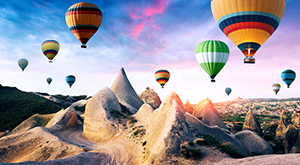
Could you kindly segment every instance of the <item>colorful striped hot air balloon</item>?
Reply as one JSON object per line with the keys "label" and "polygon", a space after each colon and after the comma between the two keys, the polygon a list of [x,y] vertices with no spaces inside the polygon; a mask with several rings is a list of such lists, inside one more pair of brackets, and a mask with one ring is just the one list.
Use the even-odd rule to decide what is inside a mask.
{"label": "colorful striped hot air balloon", "polygon": [[231,94],[232,89],[229,87],[228,86],[225,90],[225,91],[229,97],[230,92]]}
{"label": "colorful striped hot air balloon", "polygon": [[47,82],[50,86],[51,81],[52,83],[52,77],[51,79],[50,77],[46,79]]}
{"label": "colorful striped hot air balloon", "polygon": [[288,88],[289,88],[293,81],[294,81],[296,77],[296,73],[292,70],[290,69],[286,69],[288,70],[285,70],[281,73],[281,77],[282,79],[286,84]]}
{"label": "colorful striped hot air balloon", "polygon": [[23,72],[24,70],[28,65],[28,60],[24,58],[20,59],[19,58],[18,64],[19,66],[22,70]]}
{"label": "colorful striped hot air balloon", "polygon": [[211,8],[213,16],[219,27],[222,31],[243,53],[247,57],[244,59],[244,63],[255,63],[254,55],[257,51],[275,31],[279,25],[283,16],[285,9],[286,4],[286,0],[211,0]]}
{"label": "colorful striped hot air balloon", "polygon": [[199,44],[198,45],[196,49],[195,54],[197,60],[200,65],[210,77],[211,78],[211,82],[215,82],[214,78],[221,70],[225,65],[228,60],[229,56],[229,49],[227,45],[224,42],[215,40],[206,40],[208,41],[204,41]]}
{"label": "colorful striped hot air balloon", "polygon": [[49,59],[49,63],[52,63],[53,58],[56,56],[60,48],[60,46],[58,42],[54,40],[46,40],[42,43],[41,47],[43,54]]}
{"label": "colorful striped hot air balloon", "polygon": [[275,92],[276,96],[279,91],[281,87],[281,85],[277,83],[275,83],[272,85],[273,91]]}
{"label": "colorful striped hot air balloon", "polygon": [[71,87],[74,83],[76,79],[75,76],[71,75],[69,75],[66,77],[66,81],[67,83],[70,87],[71,89]]}
{"label": "colorful striped hot air balloon", "polygon": [[75,36],[82,44],[81,47],[86,49],[86,45],[89,40],[96,32],[100,26],[102,21],[102,13],[100,9],[95,5],[91,3],[84,2],[80,2],[73,5],[68,9],[65,15],[65,18],[67,25],[71,31]]}
{"label": "colorful striped hot air balloon", "polygon": [[164,86],[168,81],[170,77],[170,74],[168,70],[164,69],[160,69],[155,72],[155,77],[156,81],[160,84],[163,89],[164,87]]}

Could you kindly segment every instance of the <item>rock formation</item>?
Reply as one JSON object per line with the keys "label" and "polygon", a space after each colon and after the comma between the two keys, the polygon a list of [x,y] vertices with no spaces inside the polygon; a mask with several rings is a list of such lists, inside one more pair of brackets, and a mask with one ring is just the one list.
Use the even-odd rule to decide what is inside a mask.
{"label": "rock formation", "polygon": [[299,117],[296,111],[293,111],[293,113],[291,117],[291,121],[293,125],[299,129],[300,129],[300,115]]}
{"label": "rock formation", "polygon": [[77,115],[74,108],[70,107],[68,108],[60,111],[49,121],[45,127],[55,129],[60,129],[77,126],[77,125],[82,124],[81,121],[78,120]]}
{"label": "rock formation", "polygon": [[198,103],[194,109],[193,115],[199,119],[204,123],[211,126],[217,125],[218,126],[221,128],[227,129],[227,128],[223,122],[218,112],[213,106],[212,102],[208,99],[203,99]]}
{"label": "rock formation", "polygon": [[250,130],[257,133],[259,136],[263,136],[262,130],[260,124],[256,118],[255,114],[253,114],[251,110],[249,110],[246,116],[244,124],[242,130]]}
{"label": "rock formation", "polygon": [[117,98],[120,103],[124,106],[133,114],[135,114],[140,107],[142,106],[143,102],[139,97],[131,85],[126,75],[124,68],[122,67],[119,72],[118,76],[117,77],[113,83],[110,88],[113,92]]}
{"label": "rock formation", "polygon": [[149,121],[148,120],[153,112],[155,110],[148,104],[146,103],[142,105],[136,114],[133,115],[133,117],[135,117],[138,121],[143,122]]}
{"label": "rock formation", "polygon": [[139,97],[143,102],[148,104],[152,106],[153,109],[157,109],[160,106],[161,102],[160,98],[159,97],[156,92],[152,89],[151,89],[148,87],[146,87],[145,91],[142,92],[139,96]]}
{"label": "rock formation", "polygon": [[296,142],[298,138],[299,134],[299,132],[295,126],[293,125],[289,125],[286,130],[283,142],[285,150],[285,153],[289,153]]}
{"label": "rock formation", "polygon": [[286,131],[288,126],[290,123],[290,122],[287,117],[286,115],[286,111],[284,110],[283,110],[281,115],[280,118],[279,123],[278,121],[278,126],[276,130],[276,136],[275,138],[279,140],[284,138],[285,134]]}
{"label": "rock formation", "polygon": [[187,100],[184,106],[184,110],[187,112],[191,114],[193,114],[194,109],[188,100]]}
{"label": "rock formation", "polygon": [[107,87],[104,87],[91,98],[87,103],[85,112],[84,117],[85,115],[84,124],[84,130],[83,132],[86,138],[93,141],[107,140],[108,139],[115,135],[119,130],[119,124],[118,126],[117,121],[114,117],[115,114],[121,113],[121,107],[116,96],[115,95],[112,90]]}
{"label": "rock formation", "polygon": [[235,134],[235,138],[236,136],[241,142],[246,149],[249,156],[250,155],[257,155],[272,154],[273,152],[273,150],[271,146],[263,139],[255,133],[249,130],[244,130]]}

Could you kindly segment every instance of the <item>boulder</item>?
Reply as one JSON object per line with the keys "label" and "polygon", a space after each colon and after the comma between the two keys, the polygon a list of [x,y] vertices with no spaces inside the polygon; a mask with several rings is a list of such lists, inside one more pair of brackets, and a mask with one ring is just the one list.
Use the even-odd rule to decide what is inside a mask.
{"label": "boulder", "polygon": [[80,120],[78,120],[76,112],[74,108],[70,108],[70,107],[68,108],[60,111],[49,121],[45,127],[53,129],[63,129],[65,128],[77,126],[77,125],[82,124]]}
{"label": "boulder", "polygon": [[276,135],[275,139],[280,140],[284,138],[287,128],[290,123],[290,122],[287,117],[286,115],[286,111],[284,110],[283,110],[281,115],[280,118],[279,123],[278,121],[278,126],[276,130]]}
{"label": "boulder", "polygon": [[152,106],[153,109],[157,109],[160,106],[161,102],[160,98],[159,97],[156,92],[152,89],[151,89],[148,87],[146,87],[146,90],[142,92],[139,96],[139,97],[143,102],[148,104]]}
{"label": "boulder", "polygon": [[245,119],[242,130],[250,130],[257,133],[259,136],[263,136],[262,130],[260,124],[257,119],[255,115],[256,114],[253,114],[251,110],[249,110],[245,118]]}
{"label": "boulder", "polygon": [[237,137],[246,149],[249,156],[250,155],[259,155],[272,154],[273,152],[273,150],[271,146],[263,139],[254,132],[249,130],[244,130],[235,134],[235,137]]}
{"label": "boulder", "polygon": [[295,126],[293,125],[289,125],[287,128],[284,138],[283,142],[285,150],[285,153],[289,153],[296,142],[298,138],[299,134],[299,132]]}
{"label": "boulder", "polygon": [[188,100],[187,100],[184,106],[184,110],[187,112],[191,114],[193,114],[194,109]]}
{"label": "boulder", "polygon": [[221,128],[227,129],[227,128],[223,122],[218,112],[214,107],[211,101],[207,98],[202,100],[196,105],[195,109],[194,107],[193,115],[196,117],[204,123],[211,126],[217,125],[218,126]]}
{"label": "boulder", "polygon": [[202,135],[201,136],[205,135],[209,135],[213,137],[222,145],[227,145],[229,146],[235,151],[241,155],[247,156],[247,151],[239,140],[239,139],[235,137],[236,136],[226,129],[223,129],[218,126],[210,126],[204,123],[200,120],[194,116],[188,113],[186,113],[186,117],[188,125],[189,130],[193,132],[195,132],[196,136]]}
{"label": "boulder", "polygon": [[107,87],[104,87],[99,91],[87,102],[86,109],[84,115],[84,125],[83,132],[86,138],[92,141],[97,141],[110,139],[112,137],[119,131],[119,124],[118,126],[117,121],[114,116],[120,113],[121,113],[121,107],[116,96],[115,95],[112,90]]}
{"label": "boulder", "polygon": [[148,121],[148,120],[153,112],[154,110],[149,104],[145,103],[140,107],[140,108],[137,113],[132,116],[138,120],[138,121],[143,122]]}
{"label": "boulder", "polygon": [[113,92],[117,98],[120,103],[124,106],[133,114],[135,114],[140,107],[142,106],[143,102],[139,97],[131,85],[126,75],[124,68],[122,67],[119,72],[118,76],[117,77],[113,83],[110,88]]}
{"label": "boulder", "polygon": [[29,118],[24,121],[12,130],[9,134],[11,134],[23,132],[33,128],[39,126],[45,127],[47,124],[57,113],[52,113],[54,114],[35,114]]}
{"label": "boulder", "polygon": [[273,141],[275,138],[276,134],[276,130],[278,126],[278,124],[274,122],[272,123],[268,124],[270,125],[264,125],[266,126],[262,127],[263,133],[263,138],[268,141]]}
{"label": "boulder", "polygon": [[146,134],[144,139],[146,143],[144,147],[145,151],[144,158],[142,164],[149,164],[151,163],[158,164],[162,163],[164,159],[168,159],[173,156],[180,156],[180,144],[181,144],[188,139],[192,139],[192,137],[187,126],[185,113],[184,106],[179,97],[175,92],[170,92],[166,97],[160,107],[153,112],[146,126]]}

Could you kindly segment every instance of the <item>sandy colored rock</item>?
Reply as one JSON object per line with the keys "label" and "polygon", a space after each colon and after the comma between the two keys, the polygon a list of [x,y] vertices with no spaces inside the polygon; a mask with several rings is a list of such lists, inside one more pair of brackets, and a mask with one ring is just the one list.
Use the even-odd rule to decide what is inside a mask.
{"label": "sandy colored rock", "polygon": [[85,112],[84,117],[85,115],[84,124],[84,131],[83,131],[86,138],[93,141],[97,141],[110,139],[113,136],[119,131],[119,127],[114,117],[114,113],[121,113],[121,107],[116,96],[115,95],[112,90],[107,87],[104,87],[93,96],[87,103]]}
{"label": "sandy colored rock", "polygon": [[286,111],[284,110],[283,110],[281,115],[280,118],[279,123],[278,121],[278,126],[276,130],[276,136],[275,138],[279,140],[284,138],[287,128],[290,123],[290,121],[288,119],[286,115]]}
{"label": "sandy colored rock", "polygon": [[126,74],[124,68],[122,67],[119,72],[118,76],[117,77],[113,83],[110,88],[113,92],[117,98],[120,103],[124,106],[133,114],[135,114],[140,107],[142,106],[143,102],[139,97],[132,86],[128,79]]}
{"label": "sandy colored rock", "polygon": [[187,100],[184,106],[185,111],[191,114],[193,114],[194,109],[188,100]]}
{"label": "sandy colored rock", "polygon": [[79,124],[83,124],[78,120],[77,115],[75,109],[70,107],[68,108],[60,111],[49,121],[45,127],[49,128],[51,127],[56,129],[60,129],[68,127],[73,127]]}
{"label": "sandy colored rock", "polygon": [[272,154],[273,152],[273,150],[271,146],[263,139],[255,133],[252,131],[248,130],[244,130],[235,134],[235,137],[237,137],[246,149],[249,156],[250,155],[259,155]]}
{"label": "sandy colored rock", "polygon": [[211,126],[217,125],[218,126],[221,128],[227,129],[227,128],[223,122],[218,112],[213,106],[212,101],[207,98],[202,100],[196,105],[195,109],[194,107],[193,115],[199,119],[204,123]]}
{"label": "sandy colored rock", "polygon": [[143,102],[148,104],[151,105],[153,109],[157,109],[160,106],[161,102],[160,98],[159,97],[156,92],[152,89],[149,88],[149,87],[145,87],[147,88],[139,95],[139,97]]}
{"label": "sandy colored rock", "polygon": [[190,138],[192,141],[192,138],[185,121],[185,115],[184,106],[179,97],[175,92],[170,92],[166,97],[160,107],[153,112],[150,118],[146,127],[146,132],[145,139],[146,143],[143,164],[148,164],[152,163],[157,164],[165,159],[167,159],[173,156],[180,156],[180,144],[186,140]]}
{"label": "sandy colored rock", "polygon": [[254,115],[250,109],[247,113],[247,115],[246,115],[242,130],[250,130],[257,133],[259,136],[263,136],[262,130],[260,124],[257,119],[255,115],[255,113]]}
{"label": "sandy colored rock", "polygon": [[141,122],[145,122],[149,120],[150,117],[154,110],[149,104],[145,103],[140,107],[140,108],[137,113],[132,116],[137,119],[137,120]]}
{"label": "sandy colored rock", "polygon": [[190,130],[196,133],[196,135],[201,135],[201,136],[205,135],[209,135],[213,137],[220,143],[228,143],[234,150],[242,155],[247,155],[247,151],[239,140],[239,139],[235,137],[236,136],[226,129],[223,129],[218,126],[210,126],[204,123],[194,116],[188,113],[186,113],[186,117],[189,129]]}
{"label": "sandy colored rock", "polygon": [[29,118],[24,121],[10,132],[10,134],[18,133],[26,131],[35,127],[40,126],[45,127],[47,124],[57,113],[52,113],[54,114],[35,114]]}
{"label": "sandy colored rock", "polygon": [[299,129],[300,129],[300,115],[299,117],[296,111],[293,111],[293,113],[291,117],[291,121],[293,125]]}

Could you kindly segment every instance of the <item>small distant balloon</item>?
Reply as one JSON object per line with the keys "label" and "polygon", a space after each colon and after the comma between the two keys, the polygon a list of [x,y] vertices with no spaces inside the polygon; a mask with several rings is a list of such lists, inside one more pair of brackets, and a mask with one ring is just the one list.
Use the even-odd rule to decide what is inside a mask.
{"label": "small distant balloon", "polygon": [[232,89],[229,87],[228,86],[225,90],[225,91],[229,97],[230,92],[231,94]]}
{"label": "small distant balloon", "polygon": [[296,73],[292,70],[291,69],[287,69],[285,70],[281,73],[281,77],[282,79],[286,84],[288,88],[289,88],[291,84],[292,84],[296,77]]}
{"label": "small distant balloon", "polygon": [[43,54],[49,59],[49,63],[52,63],[53,58],[56,56],[60,48],[60,46],[58,42],[54,40],[46,40],[42,43],[41,47]]}
{"label": "small distant balloon", "polygon": [[160,84],[163,89],[164,87],[164,86],[168,81],[170,77],[170,74],[168,70],[164,69],[160,69],[155,72],[155,77],[156,81]]}
{"label": "small distant balloon", "polygon": [[69,75],[66,77],[66,81],[67,83],[70,87],[71,89],[71,87],[74,83],[76,79],[75,76],[71,75]]}
{"label": "small distant balloon", "polygon": [[277,94],[279,91],[281,87],[281,85],[277,83],[274,83],[272,86],[272,88],[276,95],[277,95]]}
{"label": "small distant balloon", "polygon": [[47,82],[50,86],[51,81],[52,83],[52,77],[51,79],[50,77],[46,79]]}
{"label": "small distant balloon", "polygon": [[19,60],[18,63],[19,66],[22,70],[23,72],[24,70],[28,65],[28,60],[24,58],[23,58]]}

